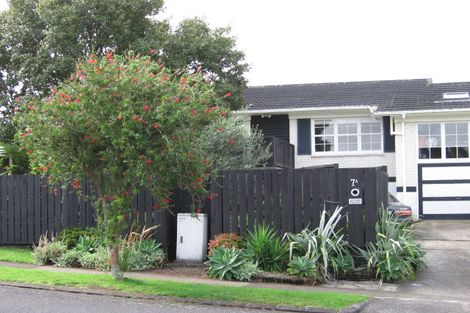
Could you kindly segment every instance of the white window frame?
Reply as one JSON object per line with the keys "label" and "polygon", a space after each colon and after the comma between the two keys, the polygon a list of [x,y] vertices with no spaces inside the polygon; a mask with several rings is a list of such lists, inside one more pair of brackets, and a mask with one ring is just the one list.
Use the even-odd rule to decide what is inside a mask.
{"label": "white window frame", "polygon": [[[384,153],[383,149],[384,149],[383,135],[384,135],[383,125],[383,121],[381,118],[365,117],[359,117],[355,118],[311,118],[311,135],[312,157],[335,156],[344,156],[367,155],[380,155]],[[316,151],[315,140],[315,121],[324,121],[326,120],[331,121],[333,125],[334,129],[333,135],[334,139],[334,151]],[[357,128],[357,144],[358,150],[354,151],[339,151],[338,132],[338,124],[347,124],[349,123],[355,123]],[[381,139],[380,144],[381,146],[379,150],[362,150],[362,132],[361,123],[379,123],[380,127],[380,133]],[[331,136],[330,134],[325,136]]]}
{"label": "white window frame", "polygon": [[[416,123],[416,157],[419,163],[442,163],[443,161],[453,163],[451,162],[456,162],[456,163],[464,161],[470,161],[470,121],[463,121],[449,121],[439,122],[435,121],[429,122],[422,122]],[[459,123],[466,123],[467,125],[469,145],[469,157],[465,158],[447,158],[446,151],[447,146],[445,128],[445,124],[457,124]],[[420,147],[419,146],[419,125],[425,125],[428,124],[440,124],[441,149],[441,158],[427,159],[421,159],[419,152]]]}

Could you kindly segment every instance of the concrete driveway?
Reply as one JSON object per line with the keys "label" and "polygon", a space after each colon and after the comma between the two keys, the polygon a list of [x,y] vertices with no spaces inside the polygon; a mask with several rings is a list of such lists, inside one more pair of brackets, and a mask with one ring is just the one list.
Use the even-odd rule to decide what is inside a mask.
{"label": "concrete driveway", "polygon": [[416,234],[427,253],[425,259],[428,267],[418,274],[415,282],[401,284],[396,292],[387,294],[381,294],[366,307],[363,312],[421,312],[425,313],[440,312],[470,312],[470,220],[425,220],[415,224]]}

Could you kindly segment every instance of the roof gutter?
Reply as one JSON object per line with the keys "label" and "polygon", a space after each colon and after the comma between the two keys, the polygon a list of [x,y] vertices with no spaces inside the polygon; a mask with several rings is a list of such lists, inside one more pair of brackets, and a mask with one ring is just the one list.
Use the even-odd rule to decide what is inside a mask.
{"label": "roof gutter", "polygon": [[326,111],[345,110],[369,110],[370,113],[375,114],[377,107],[375,106],[335,106],[333,107],[318,107],[296,108],[270,109],[256,110],[243,110],[233,111],[234,114],[246,114],[250,115],[259,114],[270,114],[281,113],[304,112]]}
{"label": "roof gutter", "polygon": [[455,108],[453,109],[443,109],[423,110],[416,110],[396,111],[390,111],[376,112],[375,115],[380,116],[385,116],[394,115],[403,116],[403,114],[415,114],[436,113],[442,113],[451,112],[449,113],[456,112],[470,112],[470,108]]}

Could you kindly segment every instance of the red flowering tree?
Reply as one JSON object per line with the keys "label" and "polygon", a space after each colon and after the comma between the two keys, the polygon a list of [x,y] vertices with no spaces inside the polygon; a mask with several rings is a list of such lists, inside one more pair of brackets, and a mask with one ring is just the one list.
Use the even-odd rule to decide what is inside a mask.
{"label": "red flowering tree", "polygon": [[22,130],[18,137],[23,147],[30,156],[35,170],[48,176],[51,183],[69,184],[79,190],[81,180],[88,179],[97,193],[96,204],[100,221],[105,231],[109,249],[109,256],[113,277],[122,279],[122,273],[119,267],[119,243],[122,232],[127,228],[125,217],[129,210],[132,198],[142,189],[150,189],[161,203],[155,207],[169,207],[170,190],[177,187],[187,190],[196,195],[205,193],[204,182],[210,174],[211,165],[207,158],[207,152],[202,146],[194,143],[199,142],[207,125],[218,122],[226,116],[226,112],[217,105],[222,100],[216,98],[212,86],[198,73],[173,72],[157,61],[129,54],[125,57],[109,54],[101,58],[93,56],[76,66],[76,71],[69,79],[52,92],[50,98],[33,100],[24,104],[18,117]]}

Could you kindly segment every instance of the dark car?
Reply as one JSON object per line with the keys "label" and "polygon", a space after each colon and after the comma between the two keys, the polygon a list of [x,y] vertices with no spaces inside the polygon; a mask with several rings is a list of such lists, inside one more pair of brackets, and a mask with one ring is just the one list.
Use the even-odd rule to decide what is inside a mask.
{"label": "dark car", "polygon": [[411,207],[400,202],[396,197],[391,194],[389,194],[389,198],[388,211],[401,218],[411,218],[412,214],[412,212]]}

